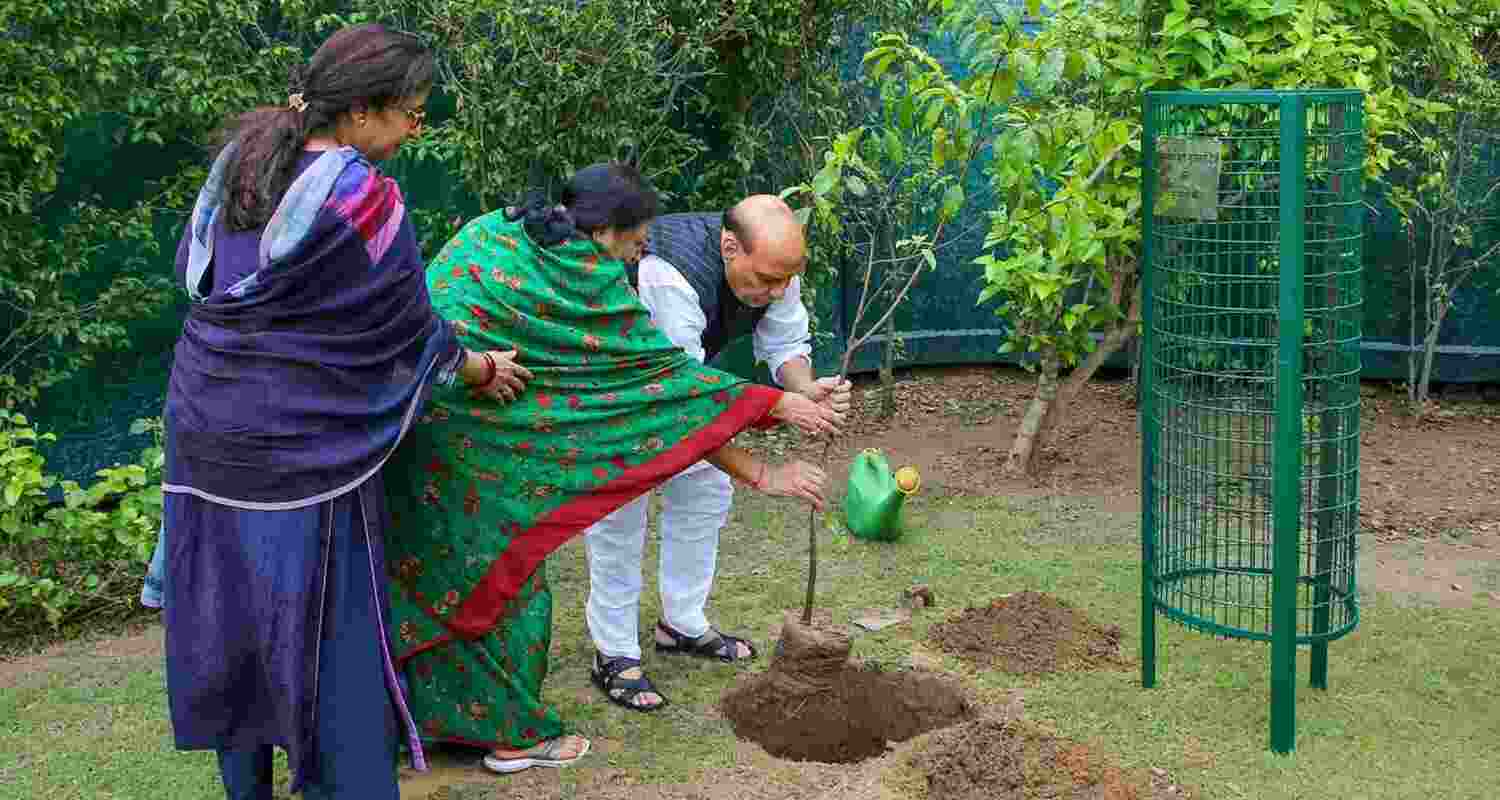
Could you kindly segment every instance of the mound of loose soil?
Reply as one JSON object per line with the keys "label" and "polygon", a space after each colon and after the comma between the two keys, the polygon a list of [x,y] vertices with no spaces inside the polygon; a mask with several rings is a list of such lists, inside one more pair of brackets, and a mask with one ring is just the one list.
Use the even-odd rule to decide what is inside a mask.
{"label": "mound of loose soil", "polygon": [[851,763],[883,755],[890,742],[903,740],[975,717],[974,703],[952,678],[924,671],[883,672],[849,663],[850,639],[843,632],[804,626],[789,620],[782,633],[783,648],[767,671],[747,677],[723,696],[722,707],[737,736],[760,744],[771,755],[797,761]]}
{"label": "mound of loose soil", "polygon": [[1116,626],[1099,626],[1062,601],[1042,593],[1026,591],[995,599],[989,606],[965,609],[957,618],[934,624],[929,635],[940,649],[986,667],[996,667],[1015,674],[1034,674],[1055,672],[1064,669],[1085,669],[1124,664],[1118,651],[1122,631]]}
{"label": "mound of loose soil", "polygon": [[912,761],[927,777],[930,800],[1135,800],[1152,795],[1148,779],[1133,779],[1115,766],[1105,763],[1084,746],[1053,737],[1020,720],[1005,720],[987,717],[936,733]]}

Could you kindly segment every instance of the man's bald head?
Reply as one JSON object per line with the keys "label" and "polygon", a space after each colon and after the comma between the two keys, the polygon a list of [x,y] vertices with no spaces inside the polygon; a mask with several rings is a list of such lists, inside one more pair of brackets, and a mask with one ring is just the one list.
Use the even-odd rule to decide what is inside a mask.
{"label": "man's bald head", "polygon": [[804,230],[793,211],[781,198],[774,195],[751,195],[723,213],[721,247],[726,262],[726,276],[731,287],[740,300],[752,306],[763,306],[775,301],[784,293],[792,279],[805,269],[806,249]]}
{"label": "man's bald head", "polygon": [[785,248],[797,251],[786,255],[795,255],[799,261],[805,254],[805,241],[803,227],[788,204],[777,195],[758,194],[747,197],[726,211],[723,216],[723,227],[738,237],[746,253],[753,253],[762,246]]}

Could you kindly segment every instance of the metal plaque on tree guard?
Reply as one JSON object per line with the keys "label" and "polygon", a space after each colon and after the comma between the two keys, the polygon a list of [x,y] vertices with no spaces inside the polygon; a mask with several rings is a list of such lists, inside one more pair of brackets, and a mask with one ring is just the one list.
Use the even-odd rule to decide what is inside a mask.
{"label": "metal plaque on tree guard", "polygon": [[1221,144],[1218,138],[1188,137],[1161,137],[1157,143],[1157,148],[1160,180],[1155,211],[1158,216],[1214,221],[1218,218],[1218,188],[1221,165]]}

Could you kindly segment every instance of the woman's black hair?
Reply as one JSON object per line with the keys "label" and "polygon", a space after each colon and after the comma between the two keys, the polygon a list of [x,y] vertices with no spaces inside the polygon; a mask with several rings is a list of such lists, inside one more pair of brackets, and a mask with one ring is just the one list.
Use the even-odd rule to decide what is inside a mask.
{"label": "woman's black hair", "polygon": [[228,161],[225,179],[228,195],[226,204],[227,224],[231,230],[252,230],[266,224],[295,177],[297,164],[310,134],[333,128],[341,115],[359,106],[376,111],[431,87],[435,72],[434,53],[416,37],[371,24],[343,28],[324,42],[305,66],[293,71],[290,93],[299,94],[306,107],[262,107],[239,116],[230,122],[222,142],[237,144],[237,149]]}
{"label": "woman's black hair", "polygon": [[550,203],[540,194],[532,194],[523,205],[509,211],[506,216],[512,220],[524,218],[526,231],[533,241],[544,247],[553,247],[581,234],[587,235],[602,229],[632,229],[657,216],[659,201],[656,191],[633,165],[619,162],[593,164],[576,173],[565,186],[558,205]]}

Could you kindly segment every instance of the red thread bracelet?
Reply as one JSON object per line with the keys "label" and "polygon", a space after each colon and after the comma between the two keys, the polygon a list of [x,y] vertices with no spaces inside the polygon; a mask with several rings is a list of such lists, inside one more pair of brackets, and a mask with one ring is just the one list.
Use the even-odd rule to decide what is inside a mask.
{"label": "red thread bracelet", "polygon": [[488,388],[495,380],[497,375],[498,369],[496,362],[489,352],[481,352],[481,357],[485,360],[487,368],[486,378],[478,385],[482,388]]}

